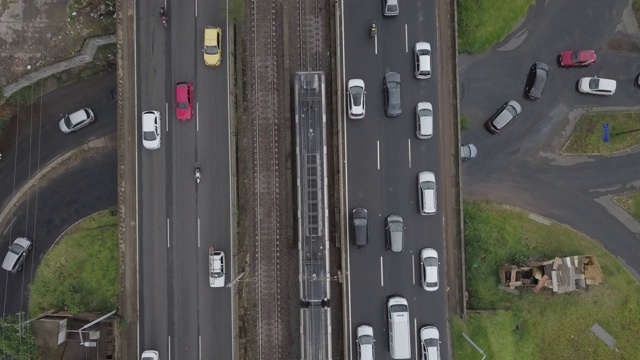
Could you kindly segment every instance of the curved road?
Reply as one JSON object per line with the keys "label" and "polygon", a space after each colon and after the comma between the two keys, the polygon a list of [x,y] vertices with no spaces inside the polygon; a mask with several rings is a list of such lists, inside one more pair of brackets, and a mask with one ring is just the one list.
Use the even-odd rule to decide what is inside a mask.
{"label": "curved road", "polygon": [[[6,249],[15,237],[26,235],[34,241],[34,251],[29,255],[22,271],[15,275],[3,272],[0,278],[0,288],[4,290],[1,301],[3,316],[27,310],[27,290],[41,259],[61,233],[74,223],[90,214],[117,205],[116,183],[117,150],[113,147],[93,151],[81,159],[67,162],[49,174],[21,198],[13,210],[3,221],[0,248]],[[57,157],[85,144],[89,140],[113,133],[116,129],[116,107],[110,93],[115,86],[115,72],[107,72],[58,90],[46,95],[32,106],[21,106],[19,110],[20,121],[18,126],[6,129],[9,140],[4,143],[0,168],[0,199],[4,208],[19,189],[42,168]],[[96,116],[96,122],[74,134],[63,135],[57,126],[61,113],[68,113],[85,106],[91,108]],[[0,255],[4,259],[4,251]]]}
{"label": "curved road", "polygon": [[[472,125],[463,135],[463,142],[476,144],[479,150],[479,158],[465,163],[462,169],[464,198],[499,201],[519,206],[573,227],[599,241],[638,277],[637,271],[640,267],[640,248],[637,244],[640,224],[612,202],[610,197],[638,189],[640,169],[640,149],[611,156],[583,156],[567,157],[559,155],[581,110],[606,107],[637,107],[640,90],[633,86],[635,78],[640,71],[640,43],[621,30],[636,32],[626,19],[629,1],[587,2],[574,0],[559,2],[537,2],[520,25],[500,43],[487,53],[475,56],[461,56],[461,113],[471,115]],[[529,65],[536,61],[543,61],[552,66],[542,98],[536,101],[526,100],[522,94]],[[521,103],[524,112],[497,135],[491,135],[484,128],[484,123],[499,105],[512,98]],[[577,93],[575,84],[580,77],[595,75],[618,80],[617,93],[610,98]],[[597,64],[581,69],[563,69],[556,64],[556,57],[562,50],[596,49],[598,57]]]}

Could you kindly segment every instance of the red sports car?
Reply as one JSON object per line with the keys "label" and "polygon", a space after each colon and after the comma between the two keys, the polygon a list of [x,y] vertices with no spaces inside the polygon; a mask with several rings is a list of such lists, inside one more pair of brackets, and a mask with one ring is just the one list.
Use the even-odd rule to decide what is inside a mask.
{"label": "red sports car", "polygon": [[192,117],[193,109],[192,105],[193,101],[193,88],[191,82],[181,82],[176,84],[176,115],[178,119],[184,121],[188,120]]}
{"label": "red sports car", "polygon": [[582,50],[578,51],[566,51],[560,54],[560,65],[567,67],[588,66],[596,62],[596,54],[594,50]]}

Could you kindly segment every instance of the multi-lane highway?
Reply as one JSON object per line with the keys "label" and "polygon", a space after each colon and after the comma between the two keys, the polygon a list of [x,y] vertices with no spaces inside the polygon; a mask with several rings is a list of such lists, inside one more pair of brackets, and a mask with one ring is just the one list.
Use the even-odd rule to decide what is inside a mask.
{"label": "multi-lane highway", "polygon": [[[364,324],[373,325],[377,359],[389,359],[386,301],[390,295],[399,295],[408,299],[411,322],[412,359],[419,355],[419,329],[426,325],[436,325],[440,331],[442,359],[449,358],[447,286],[445,282],[444,267],[440,266],[440,289],[434,292],[427,292],[420,287],[419,251],[424,247],[434,247],[440,255],[440,262],[444,264],[443,214],[441,201],[435,216],[420,216],[418,208],[417,174],[425,170],[433,171],[440,185],[446,178],[442,173],[442,165],[439,133],[443,119],[439,119],[439,81],[440,57],[434,1],[400,2],[400,16],[383,18],[379,1],[365,6],[360,2],[344,1],[344,18],[350,20],[344,24],[345,80],[356,78],[364,80],[366,87],[366,117],[360,120],[347,120],[346,132],[348,211],[360,206],[368,209],[370,237],[369,245],[361,249],[349,245],[351,313],[351,339],[355,338],[355,327]],[[402,116],[390,119],[384,115],[383,76],[390,71],[398,72],[402,79]],[[405,226],[405,249],[403,253],[391,253],[385,249],[385,217],[393,213],[402,215]],[[434,107],[434,136],[427,140],[416,139],[415,105],[421,101],[430,101]],[[430,42],[433,53],[431,61],[434,74],[429,80],[418,80],[414,75],[414,44],[420,41]],[[369,24],[373,17],[378,27],[376,39],[370,37]],[[357,358],[353,341],[351,341],[352,357]],[[354,242],[351,226],[350,243]]]}
{"label": "multi-lane highway", "polygon": [[[228,89],[227,24],[223,1],[209,2],[171,2],[167,4],[168,28],[163,27],[159,14],[159,3],[139,2],[137,10],[137,123],[140,130],[140,113],[145,110],[161,111],[162,146],[154,151],[144,149],[139,140],[137,163],[138,171],[140,310],[139,349],[157,349],[163,359],[232,359],[232,317],[231,292],[229,288],[210,288],[208,278],[208,250],[211,246],[226,253],[227,282],[231,280],[232,238],[231,224]],[[212,25],[222,28],[222,64],[218,67],[205,67],[202,50],[204,27]],[[194,88],[193,117],[187,121],[178,121],[175,112],[175,86],[177,82],[191,82]],[[196,185],[194,170],[196,162],[200,163],[202,181]]]}

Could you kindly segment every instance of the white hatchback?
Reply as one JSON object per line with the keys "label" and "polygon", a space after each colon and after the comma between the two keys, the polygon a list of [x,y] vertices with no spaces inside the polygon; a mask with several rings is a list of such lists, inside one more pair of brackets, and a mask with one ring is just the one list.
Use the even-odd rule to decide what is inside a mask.
{"label": "white hatchback", "polygon": [[419,205],[419,210],[421,215],[432,215],[436,213],[437,201],[436,187],[435,176],[433,172],[428,171],[424,171],[419,173],[418,177]]}
{"label": "white hatchback", "polygon": [[160,112],[153,110],[149,110],[142,113],[142,139],[143,145],[146,149],[153,150],[157,149],[161,146],[160,116]]}
{"label": "white hatchback", "polygon": [[578,87],[579,91],[583,93],[599,95],[610,96],[615,93],[617,84],[615,80],[608,79],[595,77],[584,77],[579,80]]}
{"label": "white hatchback", "polygon": [[436,291],[439,287],[439,273],[438,269],[439,263],[438,258],[438,254],[436,250],[431,248],[425,248],[420,251],[421,267],[421,273],[422,287],[427,291]]}
{"label": "white hatchback", "polygon": [[416,136],[420,139],[427,139],[433,137],[433,108],[431,102],[419,102],[416,107]]}
{"label": "white hatchback", "polygon": [[415,74],[416,78],[421,79],[426,79],[431,77],[431,48],[429,42],[419,42],[415,44],[414,53],[415,51]]}
{"label": "white hatchback", "polygon": [[356,337],[358,356],[358,360],[375,360],[374,345],[374,341],[373,328],[368,325],[362,325],[357,328],[357,339]]}
{"label": "white hatchback", "polygon": [[440,360],[440,347],[439,332],[437,328],[433,326],[426,326],[420,329],[420,339],[422,351],[422,360]]}

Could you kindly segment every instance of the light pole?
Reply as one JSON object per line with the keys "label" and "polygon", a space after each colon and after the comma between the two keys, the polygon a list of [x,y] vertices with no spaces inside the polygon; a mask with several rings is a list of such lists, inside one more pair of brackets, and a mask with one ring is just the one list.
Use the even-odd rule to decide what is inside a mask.
{"label": "light pole", "polygon": [[229,288],[238,281],[241,280],[239,279],[245,275],[245,272],[243,272],[240,274],[233,280],[228,284],[227,283],[226,287]]}

